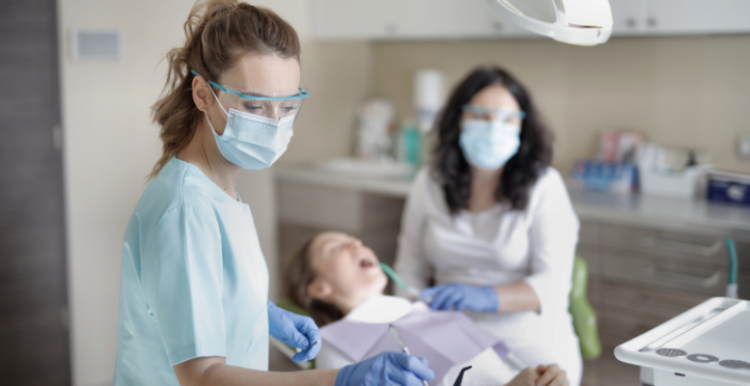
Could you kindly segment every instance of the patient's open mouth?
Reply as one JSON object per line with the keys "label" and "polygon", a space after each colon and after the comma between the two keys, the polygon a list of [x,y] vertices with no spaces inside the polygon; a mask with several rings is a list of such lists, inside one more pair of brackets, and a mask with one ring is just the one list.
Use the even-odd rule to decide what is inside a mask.
{"label": "patient's open mouth", "polygon": [[375,263],[370,259],[366,258],[362,258],[360,261],[360,267],[363,268],[370,268],[375,266]]}

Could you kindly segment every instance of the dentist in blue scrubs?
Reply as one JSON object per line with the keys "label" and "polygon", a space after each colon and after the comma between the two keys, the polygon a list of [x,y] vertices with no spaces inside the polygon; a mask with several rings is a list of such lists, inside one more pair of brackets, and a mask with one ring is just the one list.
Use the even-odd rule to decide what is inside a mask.
{"label": "dentist in blue scrubs", "polygon": [[272,11],[233,0],[198,1],[185,23],[186,45],[168,52],[169,72],[164,94],[153,107],[154,119],[160,126],[164,153],[154,168],[150,182],[134,210],[126,232],[122,250],[122,269],[115,385],[215,385],[219,386],[262,385],[391,385],[418,386],[435,376],[425,361],[406,354],[386,353],[340,369],[276,373],[268,372],[269,335],[301,350],[293,359],[300,362],[314,358],[321,346],[319,330],[312,320],[280,309],[268,300],[269,277],[249,206],[241,201],[233,186],[241,169],[258,170],[270,167],[285,151],[293,135],[293,124],[307,93],[300,88],[300,44],[295,30]]}

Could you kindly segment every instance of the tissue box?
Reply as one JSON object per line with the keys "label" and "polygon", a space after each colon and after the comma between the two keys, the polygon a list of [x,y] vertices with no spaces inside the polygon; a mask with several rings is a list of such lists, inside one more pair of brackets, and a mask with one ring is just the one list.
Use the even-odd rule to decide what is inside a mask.
{"label": "tissue box", "polygon": [[580,160],[575,163],[573,168],[571,184],[582,186],[588,189],[592,190],[621,193],[635,193],[637,189],[637,169],[635,165],[627,163],[615,163],[603,161],[587,160]]}
{"label": "tissue box", "polygon": [[640,168],[640,191],[644,195],[689,199],[696,198],[701,191],[699,187],[705,183],[705,175],[711,169],[710,165],[688,167],[681,171],[675,171],[669,172],[653,170],[644,167]]}
{"label": "tissue box", "polygon": [[738,204],[745,206],[750,206],[750,176],[731,173],[713,173],[709,175],[707,187],[706,197],[708,201],[729,203]]}

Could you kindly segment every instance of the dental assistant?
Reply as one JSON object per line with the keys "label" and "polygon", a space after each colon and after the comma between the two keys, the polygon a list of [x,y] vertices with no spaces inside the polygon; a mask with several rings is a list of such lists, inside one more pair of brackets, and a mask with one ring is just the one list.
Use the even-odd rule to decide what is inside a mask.
{"label": "dental assistant", "polygon": [[169,71],[164,95],[153,107],[155,121],[160,125],[164,151],[129,222],[123,244],[115,385],[235,386],[246,385],[344,385],[384,384],[418,386],[435,376],[425,361],[406,354],[385,353],[339,370],[319,370],[277,374],[268,371],[269,335],[301,350],[293,359],[300,362],[314,358],[321,347],[320,332],[312,319],[281,310],[268,300],[268,270],[260,247],[250,208],[240,199],[233,186],[241,169],[258,170],[269,167],[284,153],[293,134],[293,124],[307,93],[300,88],[300,45],[295,29],[271,11],[234,0],[198,1],[185,24],[186,44],[168,54]]}
{"label": "dental assistant", "polygon": [[552,154],[550,135],[541,122],[530,95],[512,75],[498,67],[477,68],[456,87],[445,106],[437,126],[438,143],[433,156],[434,163],[420,171],[408,197],[403,218],[395,267],[399,275],[410,285],[425,288],[421,297],[431,300],[431,308],[439,310],[462,309],[478,324],[500,337],[528,367],[556,363],[566,372],[571,386],[580,384],[582,364],[578,341],[568,309],[568,303],[579,224],[560,174],[550,166]]}

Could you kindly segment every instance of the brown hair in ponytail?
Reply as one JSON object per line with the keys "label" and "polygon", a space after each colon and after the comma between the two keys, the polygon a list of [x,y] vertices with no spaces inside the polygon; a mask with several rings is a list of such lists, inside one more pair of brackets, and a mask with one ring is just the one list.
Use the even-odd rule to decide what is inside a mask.
{"label": "brown hair in ponytail", "polygon": [[309,294],[307,288],[316,278],[317,274],[312,265],[311,247],[317,235],[305,241],[289,260],[286,268],[283,282],[284,294],[291,302],[307,311],[319,327],[332,323],[341,319],[344,315],[339,309],[332,305],[313,298]]}
{"label": "brown hair in ponytail", "polygon": [[272,11],[235,0],[200,0],[194,6],[184,26],[186,41],[184,47],[172,49],[166,56],[169,68],[163,97],[155,103],[152,109],[154,120],[161,126],[160,137],[163,142],[163,155],[153,168],[150,178],[155,177],[169,160],[188,145],[194,135],[201,113],[194,104],[192,93],[192,82],[194,77],[189,70],[195,70],[210,80],[218,81],[221,74],[232,66],[237,58],[248,52],[257,52],[275,54],[283,58],[293,58],[300,59],[300,44],[297,34],[291,26]]}

